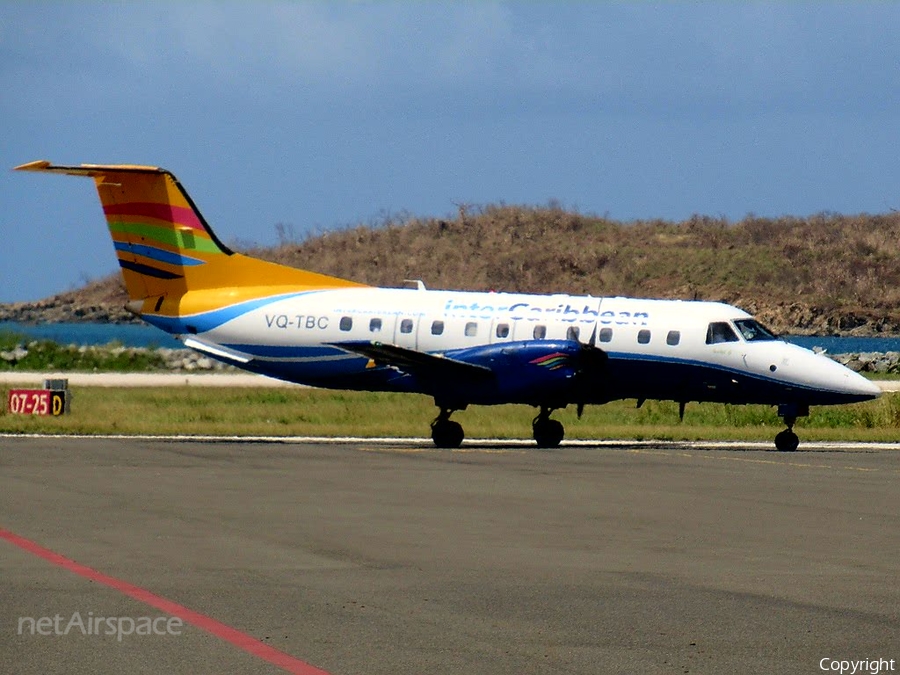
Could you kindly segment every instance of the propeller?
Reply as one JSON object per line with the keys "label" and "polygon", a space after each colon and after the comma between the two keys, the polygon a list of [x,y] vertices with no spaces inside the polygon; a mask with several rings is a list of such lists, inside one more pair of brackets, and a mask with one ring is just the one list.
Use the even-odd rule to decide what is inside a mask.
{"label": "propeller", "polygon": [[607,366],[608,357],[606,352],[596,346],[597,330],[597,324],[595,323],[590,337],[587,343],[582,343],[578,359],[578,369],[575,376],[576,381],[577,417],[581,419],[584,409],[586,400],[590,394],[592,385],[596,386],[597,380],[605,375]]}

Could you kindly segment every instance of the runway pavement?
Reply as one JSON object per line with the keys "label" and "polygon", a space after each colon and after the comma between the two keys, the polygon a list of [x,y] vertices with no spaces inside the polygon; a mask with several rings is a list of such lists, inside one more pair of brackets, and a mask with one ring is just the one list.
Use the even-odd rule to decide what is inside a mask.
{"label": "runway pavement", "polygon": [[[900,452],[881,450],[781,454],[737,447],[722,449],[617,445],[540,451],[530,447],[482,446],[450,451],[412,445],[25,438],[2,438],[0,447],[0,670],[18,673],[313,673],[350,674],[711,673],[821,673],[834,660],[900,660]],[[58,617],[63,627],[76,616],[124,619],[187,617],[179,634],[117,635],[29,634],[27,618]]]}

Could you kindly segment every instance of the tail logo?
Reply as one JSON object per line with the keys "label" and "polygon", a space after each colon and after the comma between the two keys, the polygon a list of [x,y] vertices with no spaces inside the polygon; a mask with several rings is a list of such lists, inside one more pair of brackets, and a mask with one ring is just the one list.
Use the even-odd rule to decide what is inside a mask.
{"label": "tail logo", "polygon": [[121,268],[159,279],[176,279],[184,276],[178,268],[199,266],[205,264],[210,256],[222,255],[221,250],[211,238],[195,213],[189,208],[168,204],[145,202],[104,204],[104,211]]}

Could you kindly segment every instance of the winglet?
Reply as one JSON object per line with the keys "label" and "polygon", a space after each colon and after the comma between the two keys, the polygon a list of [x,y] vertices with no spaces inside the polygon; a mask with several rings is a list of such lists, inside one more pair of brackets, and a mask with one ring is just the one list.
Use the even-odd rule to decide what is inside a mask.
{"label": "winglet", "polygon": [[43,171],[49,168],[52,164],[47,160],[38,160],[14,167],[13,170],[22,171]]}

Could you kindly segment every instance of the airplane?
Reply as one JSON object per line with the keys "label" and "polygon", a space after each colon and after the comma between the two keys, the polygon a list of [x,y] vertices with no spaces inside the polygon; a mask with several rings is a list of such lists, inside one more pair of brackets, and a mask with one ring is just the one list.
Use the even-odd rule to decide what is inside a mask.
{"label": "airplane", "polygon": [[182,341],[185,346],[242,369],[295,383],[324,388],[417,393],[432,397],[439,412],[431,425],[431,438],[438,448],[458,448],[464,440],[463,426],[449,417],[471,405],[527,404],[539,410],[531,425],[537,447],[556,448],[564,438],[564,426],[550,414],[574,404],[580,417],[585,406],[626,399],[677,401],[682,419],[687,402],[774,405],[787,427],[774,438],[779,451],[795,451],[800,441],[792,429],[798,417],[809,415],[809,406],[845,404],[878,398],[880,387],[827,357],[781,340],[744,310],[717,302],[427,289],[420,280],[414,288],[383,288],[265,261],[233,252],[218,238],[175,176],[163,168],[137,165],[99,165],[57,166],[43,160],[21,165],[16,170],[86,176],[95,182],[128,294],[127,310]]}

